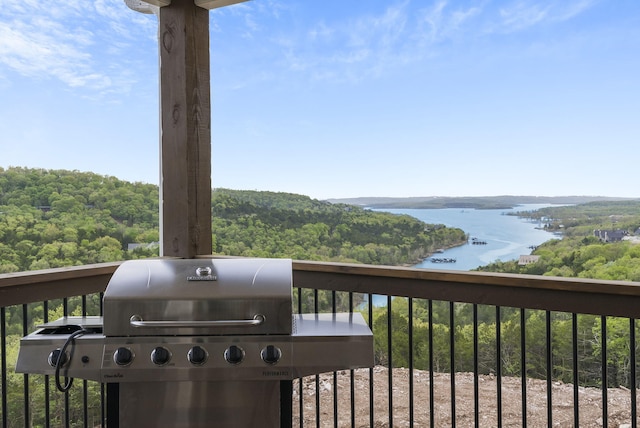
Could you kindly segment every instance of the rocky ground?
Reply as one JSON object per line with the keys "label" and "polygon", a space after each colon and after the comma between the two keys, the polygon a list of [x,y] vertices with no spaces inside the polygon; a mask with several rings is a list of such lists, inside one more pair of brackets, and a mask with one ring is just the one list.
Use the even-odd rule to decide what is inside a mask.
{"label": "rocky ground", "polygon": [[[455,405],[456,427],[474,427],[473,373],[455,373]],[[522,384],[520,378],[502,378],[502,427],[523,427],[522,408]],[[410,427],[409,407],[409,369],[393,369],[392,401],[393,405],[393,427]],[[547,427],[547,381],[530,379],[527,383],[527,427]],[[595,388],[579,388],[579,427],[603,427],[602,390]],[[552,418],[554,427],[573,427],[573,385],[554,382],[552,386]],[[449,374],[434,373],[434,427],[451,427],[451,383]],[[496,377],[482,375],[479,379],[479,427],[497,427]],[[390,427],[389,414],[388,372],[386,367],[374,367],[374,428]],[[609,428],[631,428],[630,413],[631,406],[630,391],[623,388],[608,390],[608,412],[607,423]],[[414,427],[429,427],[429,373],[424,371],[414,371]],[[356,427],[370,427],[369,396],[369,369],[355,371]],[[320,375],[320,427],[334,427],[333,409],[334,383],[332,374]],[[350,400],[350,372],[340,372],[337,377],[339,427],[351,427]],[[316,389],[315,377],[304,378],[302,389],[304,426],[315,427]],[[299,426],[299,382],[294,381],[294,426]]]}

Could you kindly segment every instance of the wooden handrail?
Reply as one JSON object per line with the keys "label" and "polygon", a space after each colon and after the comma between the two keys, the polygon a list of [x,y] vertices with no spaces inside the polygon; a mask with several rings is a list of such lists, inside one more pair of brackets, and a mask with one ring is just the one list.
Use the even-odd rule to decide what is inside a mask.
{"label": "wooden handrail", "polygon": [[[473,272],[434,270],[410,268],[321,262],[293,261],[294,286],[298,287],[372,294],[376,294],[514,307],[636,318],[640,318],[640,283],[632,282]],[[0,275],[0,307],[94,293],[104,291],[111,276],[121,262],[116,262]]]}
{"label": "wooden handrail", "polygon": [[335,263],[296,261],[293,266],[294,283],[296,287],[409,297],[500,306],[636,318],[640,318],[640,283],[625,281],[612,281],[525,275],[439,270]]}
{"label": "wooden handrail", "polygon": [[97,264],[33,271],[4,274],[0,274],[0,307],[62,298],[96,293],[104,291],[109,280],[114,272],[121,262]]}

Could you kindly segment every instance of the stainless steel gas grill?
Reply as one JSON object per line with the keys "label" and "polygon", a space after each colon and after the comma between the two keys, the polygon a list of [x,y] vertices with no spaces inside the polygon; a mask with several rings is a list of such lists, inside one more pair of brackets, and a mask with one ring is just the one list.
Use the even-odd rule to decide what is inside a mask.
{"label": "stainless steel gas grill", "polygon": [[268,427],[291,426],[291,380],[312,374],[373,365],[373,335],[359,313],[319,314],[292,314],[292,270],[291,259],[165,259],[127,261],[118,268],[108,284],[103,301],[104,317],[67,317],[39,326],[38,330],[22,338],[16,372],[55,375],[59,390],[69,389],[72,377],[107,383],[107,426],[138,427]]}

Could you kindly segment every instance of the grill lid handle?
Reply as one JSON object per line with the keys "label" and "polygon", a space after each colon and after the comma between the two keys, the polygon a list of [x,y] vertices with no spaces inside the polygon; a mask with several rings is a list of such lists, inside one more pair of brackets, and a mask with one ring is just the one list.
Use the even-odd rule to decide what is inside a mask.
{"label": "grill lid handle", "polygon": [[140,315],[133,315],[130,319],[130,325],[137,328],[144,327],[148,328],[153,327],[178,328],[218,327],[247,327],[258,326],[264,323],[266,318],[261,314],[256,314],[253,319],[243,320],[218,320],[196,321],[166,320],[144,321]]}

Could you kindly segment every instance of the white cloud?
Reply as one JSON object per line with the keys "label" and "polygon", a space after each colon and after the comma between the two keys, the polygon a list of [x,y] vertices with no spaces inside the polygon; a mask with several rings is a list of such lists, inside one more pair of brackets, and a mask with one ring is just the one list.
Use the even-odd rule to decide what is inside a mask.
{"label": "white cloud", "polygon": [[40,79],[56,79],[71,88],[93,91],[93,95],[127,91],[131,86],[131,72],[124,65],[129,57],[121,52],[136,50],[141,39],[148,44],[156,39],[156,20],[129,10],[122,0],[66,0],[62,2],[47,2],[31,0],[0,0],[0,73],[6,76],[9,71],[28,77]]}
{"label": "white cloud", "polygon": [[509,4],[499,9],[500,20],[499,24],[501,32],[514,32],[523,30],[540,24],[547,23],[561,22],[569,20],[584,12],[594,6],[598,0],[555,0],[539,1],[521,0],[514,3]]}
{"label": "white cloud", "polygon": [[[34,26],[17,23],[13,28],[5,27],[0,27],[0,62],[21,74],[33,77],[41,77],[45,78],[52,75],[73,86],[78,84],[78,73],[87,68],[87,62],[90,57],[88,53],[83,52],[63,38],[58,38],[60,35],[58,29],[53,25],[48,26],[49,34],[36,31]],[[79,44],[86,43],[86,34],[79,34]]]}
{"label": "white cloud", "polygon": [[563,21],[568,20],[584,12],[594,6],[599,0],[580,0],[576,1],[570,1],[558,3],[557,6],[558,10],[554,18],[559,21]]}
{"label": "white cloud", "polygon": [[530,4],[526,2],[519,2],[515,4],[500,9],[499,13],[502,21],[503,28],[508,32],[521,30],[532,26],[544,20],[548,17],[550,9],[550,5]]}
{"label": "white cloud", "polygon": [[456,39],[467,33],[473,18],[481,14],[484,10],[479,6],[460,7],[457,4],[451,5],[446,1],[438,1],[431,7],[420,10],[418,14],[418,23],[414,38],[418,40],[421,47],[424,48],[438,44],[451,39]]}
{"label": "white cloud", "polygon": [[443,15],[446,4],[446,1],[439,1],[430,8],[422,12],[423,14],[422,20],[426,25],[426,29],[423,33],[423,37],[426,37],[427,40],[432,43],[438,40],[441,34],[443,25],[442,21],[444,20]]}
{"label": "white cloud", "polygon": [[314,42],[322,40],[331,40],[335,34],[335,29],[330,27],[324,22],[320,22],[314,27],[309,31],[310,40]]}
{"label": "white cloud", "polygon": [[398,40],[405,32],[408,12],[407,9],[408,2],[407,1],[389,7],[379,16],[373,15],[363,17],[351,24],[346,28],[349,41],[352,46],[370,45],[378,47],[389,47],[393,42]]}
{"label": "white cloud", "polygon": [[371,14],[342,21],[330,26],[324,21],[319,21],[301,37],[281,37],[275,40],[282,48],[290,70],[301,71],[314,70],[309,76],[314,80],[327,80],[355,82],[380,75],[387,68],[405,61],[409,33],[408,24],[410,20],[408,10],[409,1],[404,1],[390,6],[378,14]]}

